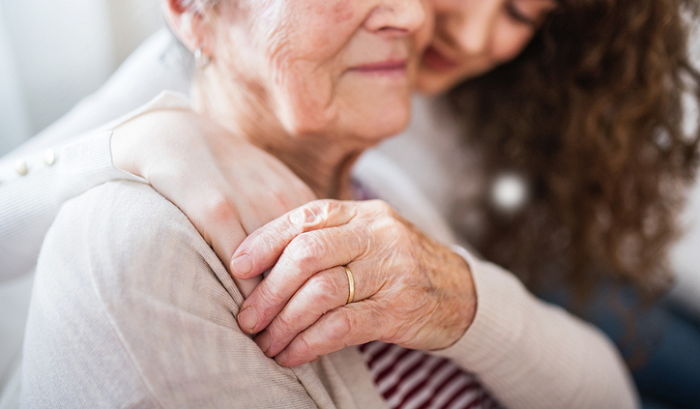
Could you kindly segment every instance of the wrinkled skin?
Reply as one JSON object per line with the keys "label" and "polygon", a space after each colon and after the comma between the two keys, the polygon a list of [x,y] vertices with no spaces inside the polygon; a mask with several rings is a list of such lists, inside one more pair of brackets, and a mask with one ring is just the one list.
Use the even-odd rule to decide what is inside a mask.
{"label": "wrinkled skin", "polygon": [[[269,273],[244,303],[238,317],[239,324],[244,331],[253,334],[261,332],[255,339],[263,351],[283,366],[296,366],[348,346],[376,340],[398,344],[408,348],[430,350],[448,347],[462,335],[473,319],[476,304],[474,288],[467,263],[448,248],[430,239],[401,217],[386,203],[378,200],[359,202],[322,200],[309,203],[271,222],[248,237],[234,254],[231,270],[237,279],[248,279],[258,276],[268,269]],[[350,284],[342,265],[347,265],[353,273],[355,284],[354,302],[346,305]]]}

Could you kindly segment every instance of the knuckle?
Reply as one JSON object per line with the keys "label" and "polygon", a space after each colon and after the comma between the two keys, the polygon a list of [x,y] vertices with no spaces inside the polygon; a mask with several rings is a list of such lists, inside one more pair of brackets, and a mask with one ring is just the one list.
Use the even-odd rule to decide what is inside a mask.
{"label": "knuckle", "polygon": [[336,280],[335,280],[328,274],[317,274],[310,279],[308,283],[309,291],[317,301],[317,304],[327,305],[333,302],[338,296],[341,290]]}
{"label": "knuckle", "polygon": [[322,199],[320,200],[315,200],[304,205],[298,209],[290,213],[289,219],[292,225],[299,227],[304,231],[315,227],[322,226],[326,223],[331,213],[337,210],[340,205],[338,201],[327,199]]}
{"label": "knuckle", "polygon": [[295,349],[296,355],[301,357],[311,355],[315,349],[313,345],[309,341],[306,336],[302,335],[298,336],[296,340],[296,347]]}
{"label": "knuckle", "polygon": [[208,199],[205,205],[205,214],[207,219],[213,222],[228,222],[233,219],[237,219],[238,215],[236,208],[230,200],[223,195],[217,193]]}
{"label": "knuckle", "polygon": [[291,254],[300,268],[305,269],[313,264],[317,260],[325,254],[325,245],[321,239],[317,235],[309,233],[304,233],[292,241]]}
{"label": "knuckle", "polygon": [[259,295],[258,293],[259,298],[263,303],[275,306],[282,304],[284,301],[283,297],[276,291],[269,286],[270,285],[266,285],[264,280],[258,287]]}
{"label": "knuckle", "polygon": [[271,334],[278,337],[287,335],[293,331],[295,327],[294,323],[298,321],[292,317],[284,313],[280,313],[273,322],[270,326],[269,330]]}
{"label": "knuckle", "polygon": [[353,329],[353,323],[349,313],[344,311],[345,312],[340,312],[336,315],[334,320],[331,321],[330,326],[329,336],[334,340],[338,341],[342,341],[350,334]]}
{"label": "knuckle", "polygon": [[381,218],[374,221],[372,225],[373,231],[379,235],[383,240],[387,240],[387,242],[392,243],[400,242],[403,237],[405,237],[406,231],[405,227],[399,220],[392,218]]}
{"label": "knuckle", "polygon": [[399,237],[403,236],[406,232],[405,226],[402,224],[396,221],[392,221],[392,222],[387,223],[387,233],[393,237],[399,238]]}
{"label": "knuckle", "polygon": [[386,216],[393,216],[395,212],[393,208],[386,202],[382,200],[376,199],[371,201],[371,205],[374,210],[381,215]]}

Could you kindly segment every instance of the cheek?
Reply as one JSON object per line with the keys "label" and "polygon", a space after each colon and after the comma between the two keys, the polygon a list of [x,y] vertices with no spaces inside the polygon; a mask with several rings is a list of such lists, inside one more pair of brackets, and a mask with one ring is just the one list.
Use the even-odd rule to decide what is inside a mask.
{"label": "cheek", "polygon": [[520,24],[516,24],[509,21],[500,24],[494,35],[493,39],[491,56],[496,64],[504,63],[513,59],[522,52],[533,36],[533,30],[529,27]]}
{"label": "cheek", "polygon": [[257,25],[262,27],[250,27],[256,31],[263,31],[258,36],[261,48],[272,66],[279,70],[283,70],[288,64],[298,61],[302,61],[320,66],[326,65],[336,59],[338,55],[362,22],[357,20],[362,16],[354,1],[340,0],[275,0],[276,6],[273,11],[268,11]]}
{"label": "cheek", "polygon": [[312,65],[298,62],[290,65],[279,73],[271,92],[273,105],[277,115],[286,130],[294,135],[314,134],[323,130],[333,119],[337,114],[332,103],[335,95],[335,84],[334,77],[328,74],[314,75],[316,71]]}
{"label": "cheek", "polygon": [[308,0],[280,1],[273,14],[270,10],[258,24],[261,28],[251,27],[254,31],[258,49],[263,51],[263,60],[259,68],[260,72],[265,72],[263,79],[269,92],[275,111],[287,130],[295,134],[313,133],[331,122],[336,114],[332,104],[334,97],[337,78],[341,73],[340,56],[347,42],[359,25],[356,21],[358,14],[353,2],[342,0]]}

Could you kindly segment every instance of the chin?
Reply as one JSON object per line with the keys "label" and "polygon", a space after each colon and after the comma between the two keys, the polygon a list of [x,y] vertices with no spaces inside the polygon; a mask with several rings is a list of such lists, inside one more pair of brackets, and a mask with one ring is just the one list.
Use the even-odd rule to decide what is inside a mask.
{"label": "chin", "polygon": [[416,80],[416,90],[421,94],[427,96],[437,96],[445,93],[455,84],[438,75],[431,73],[421,73]]}
{"label": "chin", "polygon": [[367,116],[367,120],[356,124],[358,134],[365,140],[375,143],[379,143],[404,131],[408,125],[411,117],[410,104],[404,104],[406,106],[387,109],[388,108],[378,108]]}

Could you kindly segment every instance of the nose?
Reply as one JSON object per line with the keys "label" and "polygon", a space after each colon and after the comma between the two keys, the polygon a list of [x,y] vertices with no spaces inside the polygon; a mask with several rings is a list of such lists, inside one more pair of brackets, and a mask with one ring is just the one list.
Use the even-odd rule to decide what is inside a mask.
{"label": "nose", "polygon": [[369,17],[366,22],[366,27],[371,31],[384,33],[388,35],[404,35],[416,32],[426,23],[427,15],[427,0],[378,0],[376,6]]}
{"label": "nose", "polygon": [[467,5],[463,5],[460,14],[455,17],[450,23],[454,26],[450,28],[455,41],[465,54],[474,55],[480,55],[488,53],[490,46],[495,25],[497,21],[500,1],[480,0],[476,0]]}

